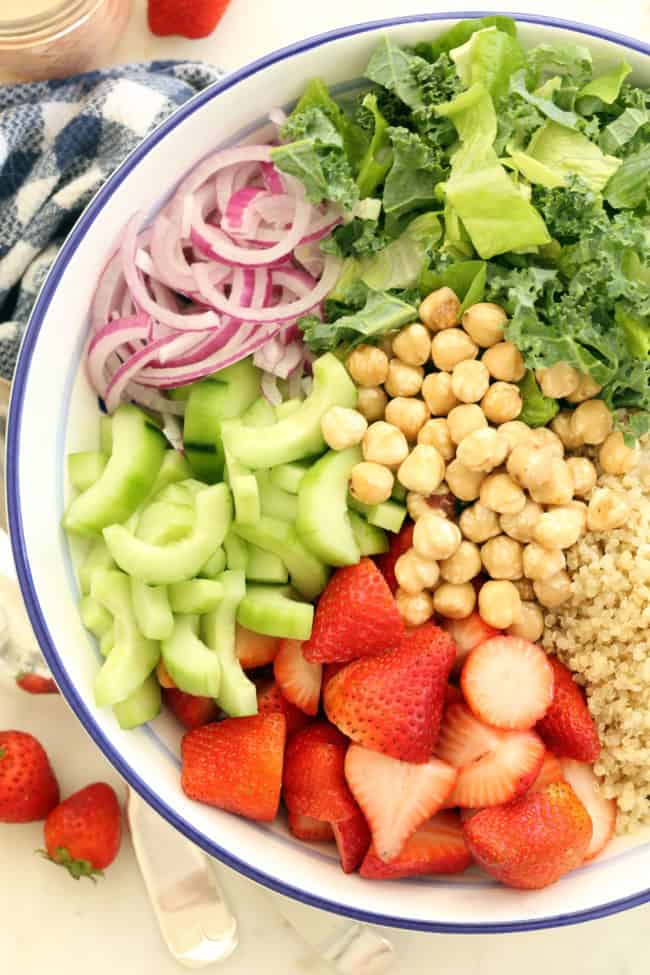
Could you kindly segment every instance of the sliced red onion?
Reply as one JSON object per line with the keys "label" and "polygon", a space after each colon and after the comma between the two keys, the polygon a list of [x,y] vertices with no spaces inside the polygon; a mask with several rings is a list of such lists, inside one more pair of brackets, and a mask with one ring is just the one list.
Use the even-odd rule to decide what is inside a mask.
{"label": "sliced red onion", "polygon": [[137,383],[133,382],[127,385],[124,392],[130,399],[146,408],[164,415],[169,414],[180,416],[184,415],[186,403],[180,400],[171,400],[156,390],[148,387],[141,386]]}
{"label": "sliced red onion", "polygon": [[91,323],[93,327],[100,326],[107,322],[113,313],[119,309],[124,298],[126,288],[123,273],[119,246],[105,266],[101,274],[97,288],[95,292],[91,308]]}
{"label": "sliced red onion", "polygon": [[151,258],[161,280],[170,287],[182,291],[188,291],[192,289],[194,284],[191,268],[184,253],[181,241],[176,233],[174,224],[165,214],[161,214],[154,220],[151,244]]}
{"label": "sliced red onion", "polygon": [[277,107],[272,109],[271,109],[268,115],[270,121],[279,128],[283,127],[287,120],[287,115],[281,108]]}
{"label": "sliced red onion", "polygon": [[122,318],[110,321],[100,328],[92,337],[87,348],[86,359],[89,378],[94,389],[101,395],[105,392],[107,384],[104,375],[107,360],[118,349],[127,343],[135,340],[148,338],[150,324],[148,316],[143,313],[129,318]]}
{"label": "sliced red onion", "polygon": [[258,208],[259,197],[268,197],[267,191],[259,187],[249,186],[240,189],[233,193],[228,202],[222,221],[222,228],[229,234],[239,234],[247,237],[253,236],[259,224],[261,214]]}
{"label": "sliced red onion", "polygon": [[285,192],[283,180],[281,175],[273,164],[262,162],[260,168],[265,186],[272,194],[282,194]]}

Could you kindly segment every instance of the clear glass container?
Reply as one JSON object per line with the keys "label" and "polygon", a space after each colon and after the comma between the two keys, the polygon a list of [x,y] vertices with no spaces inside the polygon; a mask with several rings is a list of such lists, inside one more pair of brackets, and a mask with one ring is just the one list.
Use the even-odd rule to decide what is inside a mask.
{"label": "clear glass container", "polygon": [[131,0],[0,0],[0,81],[29,81],[65,77],[94,68],[105,61],[124,30],[129,17]]}

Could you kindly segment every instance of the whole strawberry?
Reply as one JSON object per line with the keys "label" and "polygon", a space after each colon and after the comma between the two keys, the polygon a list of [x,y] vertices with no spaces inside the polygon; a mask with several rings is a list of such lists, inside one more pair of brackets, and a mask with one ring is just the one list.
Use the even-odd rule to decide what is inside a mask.
{"label": "whole strawberry", "polygon": [[74,878],[88,877],[94,880],[96,876],[102,876],[104,871],[116,858],[121,843],[121,812],[114,790],[106,783],[94,783],[73,794],[53,809],[47,818],[44,828],[46,855],[52,862],[64,866]]}
{"label": "whole strawberry", "polygon": [[59,788],[45,751],[39,742],[30,734],[14,730],[0,732],[0,822],[13,823],[22,823],[44,819],[59,800]]}

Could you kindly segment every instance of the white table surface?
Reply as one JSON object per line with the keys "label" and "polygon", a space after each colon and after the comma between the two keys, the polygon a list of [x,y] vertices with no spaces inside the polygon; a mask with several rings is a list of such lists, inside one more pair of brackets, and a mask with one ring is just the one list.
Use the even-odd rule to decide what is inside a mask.
{"label": "white table surface", "polygon": [[[171,960],[160,941],[128,839],[103,882],[76,882],[32,852],[43,844],[40,824],[0,826],[0,971],[5,975],[88,975],[151,975],[177,975],[182,969]],[[529,934],[463,937],[386,931],[398,950],[396,972],[416,975],[433,972],[461,974],[548,975],[549,968],[559,975],[641,975],[648,970],[649,906],[585,925]],[[171,57],[208,60],[230,70],[273,49],[313,33],[347,23],[434,8],[432,0],[322,0],[235,0],[212,37],[194,42],[178,38],[154,39],[145,28],[145,0],[135,0],[132,22],[113,58],[115,62]],[[234,956],[219,968],[226,975],[307,975],[325,971],[278,911],[280,899],[223,867],[221,876],[240,924],[241,944]],[[31,697],[16,689],[12,682],[0,676],[0,728],[19,728],[36,734],[47,748],[65,794],[99,778],[110,782],[123,791],[123,785],[59,697]],[[614,5],[598,0],[502,2],[494,9],[507,10],[527,9],[592,22],[637,36],[650,36],[650,0],[619,0]],[[319,930],[325,920],[314,909],[302,908],[302,929]],[[437,9],[459,10],[472,4],[446,0]],[[6,539],[0,537],[0,572],[6,561]]]}

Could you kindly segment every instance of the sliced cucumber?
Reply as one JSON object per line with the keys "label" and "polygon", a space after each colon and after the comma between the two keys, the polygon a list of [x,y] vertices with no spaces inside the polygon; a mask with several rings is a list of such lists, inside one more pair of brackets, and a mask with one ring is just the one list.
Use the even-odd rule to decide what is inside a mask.
{"label": "sliced cucumber", "polygon": [[382,529],[370,524],[362,517],[358,513],[351,511],[349,514],[349,519],[361,556],[370,556],[385,553],[389,548],[389,542],[385,533]]}
{"label": "sliced cucumber", "polygon": [[169,601],[172,611],[179,614],[203,614],[212,610],[216,607],[223,597],[223,588],[220,582],[214,579],[193,579],[191,580],[170,585],[168,591]]}
{"label": "sliced cucumber", "polygon": [[296,461],[286,464],[282,464],[272,468],[269,472],[269,479],[271,484],[291,494],[298,494],[300,484],[304,475],[311,465],[308,461]]}
{"label": "sliced cucumber", "polygon": [[165,546],[150,545],[137,538],[121,525],[111,525],[104,530],[104,537],[114,559],[123,570],[151,585],[169,584],[190,579],[197,575],[201,568],[221,545],[230,526],[232,515],[232,503],[230,493],[226,485],[219,484],[206,488],[198,493],[195,500],[195,518],[191,532],[185,538]]}
{"label": "sliced cucumber", "polygon": [[399,533],[407,514],[407,510],[405,506],[392,501],[388,501],[377,505],[372,506],[367,516],[367,520],[369,524],[394,533]]}
{"label": "sliced cucumber", "polygon": [[177,482],[183,481],[192,478],[192,470],[189,464],[185,458],[178,450],[168,449],[165,453],[160,469],[151,490],[151,496],[154,497],[167,486]]}
{"label": "sliced cucumber", "polygon": [[194,512],[192,506],[166,501],[154,501],[144,507],[138,519],[134,534],[141,540],[154,545],[165,545],[179,540],[187,536],[191,530],[194,523]]}
{"label": "sliced cucumber", "polygon": [[249,524],[258,521],[261,513],[260,508],[260,500],[258,486],[254,474],[233,458],[227,449],[225,455],[225,464],[226,478],[232,492],[235,512],[235,520],[243,524]]}
{"label": "sliced cucumber", "polygon": [[391,496],[394,501],[401,503],[406,501],[407,491],[405,487],[401,483],[395,479],[393,487]]}
{"label": "sliced cucumber", "polygon": [[288,582],[288,570],[280,557],[272,553],[264,550],[254,545],[248,544],[248,561],[246,569],[246,579],[252,581],[283,584]]}
{"label": "sliced cucumber", "polygon": [[112,434],[112,418],[109,416],[104,414],[100,416],[100,451],[109,457],[112,452],[112,447],[113,443]]}
{"label": "sliced cucumber", "polygon": [[275,414],[277,419],[280,420],[295,413],[302,405],[303,400],[296,398],[291,398],[279,404],[275,408]]}
{"label": "sliced cucumber", "polygon": [[90,549],[83,563],[79,569],[79,582],[81,593],[85,595],[89,594],[91,590],[92,579],[95,572],[108,570],[116,567],[115,562],[102,536],[100,536],[92,542]]}
{"label": "sliced cucumber", "polygon": [[79,611],[83,626],[99,639],[112,628],[113,619],[109,611],[90,595],[87,595],[82,597],[79,603]]}
{"label": "sliced cucumber", "polygon": [[277,586],[249,585],[238,609],[237,620],[241,626],[253,631],[271,636],[302,640],[310,639],[314,610],[311,604],[298,601],[294,590],[289,586]]}
{"label": "sliced cucumber", "polygon": [[214,579],[226,568],[226,554],[224,548],[220,547],[216,551],[200,570],[199,575],[201,578]]}
{"label": "sliced cucumber", "polygon": [[232,529],[225,537],[223,545],[225,551],[227,568],[232,571],[241,571],[245,572],[248,562],[248,545]]}
{"label": "sliced cucumber", "polygon": [[174,625],[174,620],[167,590],[164,586],[150,586],[138,579],[131,578],[131,598],[136,621],[139,628],[145,637],[154,640],[162,640],[170,636]]}
{"label": "sliced cucumber", "polygon": [[261,515],[279,519],[291,523],[295,523],[298,513],[298,502],[296,496],[271,483],[269,471],[257,471],[256,476],[259,491]]}
{"label": "sliced cucumber", "polygon": [[99,646],[101,655],[106,658],[113,649],[115,645],[115,634],[112,622],[110,627],[101,637]]}
{"label": "sliced cucumber", "polygon": [[81,492],[86,490],[99,479],[105,468],[109,457],[101,451],[83,451],[69,454],[67,458],[67,466],[70,483],[74,489]]}
{"label": "sliced cucumber", "polygon": [[170,637],[162,642],[162,658],[168,673],[178,688],[189,694],[216,698],[219,693],[221,681],[221,667],[218,655],[198,637],[198,616],[180,615],[175,618],[173,631]]}
{"label": "sliced cucumber", "polygon": [[334,405],[352,407],[356,406],[356,389],[343,364],[330,352],[313,362],[314,385],[311,393],[291,415],[279,420],[272,426],[261,428],[246,427],[240,420],[231,420],[223,423],[222,432],[225,446],[239,461],[250,469],[269,468],[280,464],[287,463],[322,452],[325,446],[320,424],[323,414]]}
{"label": "sliced cucumber", "polygon": [[151,721],[160,713],[162,700],[160,686],[156,678],[152,675],[125,700],[115,705],[113,711],[120,727],[124,730],[130,730]]}
{"label": "sliced cucumber", "polygon": [[257,399],[245,412],[241,418],[243,423],[248,426],[257,427],[261,427],[273,425],[276,419],[276,414],[271,404],[262,396]]}
{"label": "sliced cucumber", "polygon": [[240,571],[228,571],[223,573],[219,580],[223,587],[224,596],[218,607],[210,613],[203,616],[201,623],[201,633],[206,644],[217,656],[221,664],[222,675],[221,686],[217,701],[221,709],[227,714],[233,717],[240,717],[257,713],[256,687],[245,674],[237,658],[235,638],[237,610],[246,591],[244,574]]}
{"label": "sliced cucumber", "polygon": [[339,566],[356,564],[360,558],[360,551],[348,516],[347,499],[349,481],[353,467],[363,459],[361,449],[355,446],[341,451],[329,451],[309,469],[301,481],[298,497],[298,515],[295,528],[303,542],[320,560],[330,565]]}
{"label": "sliced cucumber", "polygon": [[292,526],[277,519],[262,517],[255,525],[234,525],[234,531],[242,539],[276,555],[283,561],[289,572],[293,585],[306,599],[314,599],[324,589],[328,579],[328,570],[305,546]]}
{"label": "sliced cucumber", "polygon": [[193,507],[196,494],[191,491],[187,481],[183,481],[169,484],[159,491],[155,497],[155,502],[168,503]]}

